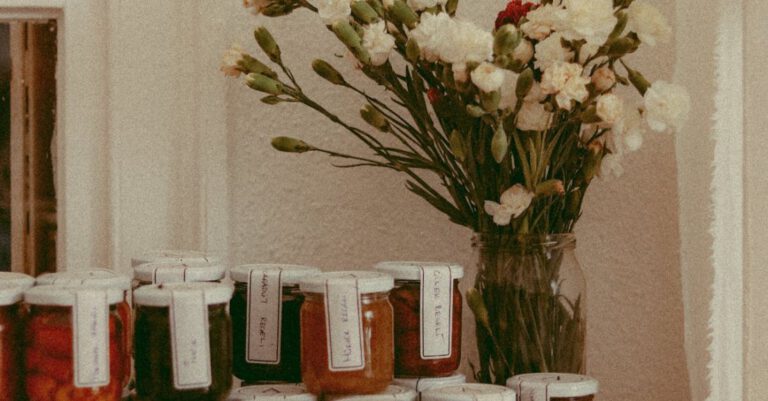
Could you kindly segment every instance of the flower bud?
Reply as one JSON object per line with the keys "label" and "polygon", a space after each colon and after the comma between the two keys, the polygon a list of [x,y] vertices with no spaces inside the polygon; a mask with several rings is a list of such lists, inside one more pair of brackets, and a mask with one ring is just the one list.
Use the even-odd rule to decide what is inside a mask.
{"label": "flower bud", "polygon": [[446,4],[445,5],[445,10],[450,16],[454,16],[457,10],[458,6],[459,0],[448,0]]}
{"label": "flower bud", "polygon": [[271,34],[265,27],[261,26],[254,31],[254,36],[257,42],[266,55],[269,57],[272,62],[279,63],[281,60],[281,52],[279,47]]}
{"label": "flower bud", "polygon": [[418,63],[421,54],[419,46],[416,40],[412,38],[409,38],[406,44],[406,55],[407,59],[413,63]]}
{"label": "flower bud", "polygon": [[499,91],[489,92],[482,92],[480,95],[481,104],[484,110],[490,113],[498,110],[500,101],[501,100],[501,96]]}
{"label": "flower bud", "polygon": [[608,52],[608,56],[615,59],[620,58],[623,56],[634,52],[638,49],[640,42],[630,37],[621,37],[623,38],[616,39],[609,42]]}
{"label": "flower bud", "polygon": [[360,36],[351,24],[347,21],[338,21],[332,25],[332,29],[338,38],[363,65],[370,65],[370,56],[362,45],[362,40]]}
{"label": "flower bud", "polygon": [[346,85],[346,82],[341,74],[330,64],[323,60],[318,59],[313,61],[312,67],[316,74],[323,78],[329,82],[335,85]]}
{"label": "flower bud", "polygon": [[244,54],[242,58],[238,64],[248,73],[258,73],[269,77],[274,79],[277,78],[277,74],[270,68],[258,60],[250,56],[251,55]]}
{"label": "flower bud", "polygon": [[460,134],[458,130],[453,130],[449,138],[451,150],[454,155],[458,160],[463,161],[466,157],[462,139]]}
{"label": "flower bud", "polygon": [[628,72],[628,77],[630,81],[640,94],[644,96],[646,92],[651,85],[649,81],[638,71],[625,66]]}
{"label": "flower bud", "polygon": [[501,27],[496,33],[494,39],[494,53],[497,55],[505,55],[513,52],[521,42],[522,36],[517,30],[514,25],[508,24]]}
{"label": "flower bud", "polygon": [[590,183],[597,174],[599,170],[604,154],[604,147],[599,141],[592,141],[587,148],[588,152],[585,159],[583,169],[584,179],[586,183]]}
{"label": "flower bud", "polygon": [[497,128],[492,139],[491,145],[491,149],[494,160],[498,163],[502,163],[507,156],[509,145],[506,133],[503,126],[503,123],[499,123]]}
{"label": "flower bud", "polygon": [[277,96],[283,94],[283,85],[278,81],[272,79],[264,75],[256,73],[251,73],[247,75],[245,80],[247,85],[251,88],[258,91]]}
{"label": "flower bud", "polygon": [[261,10],[261,14],[270,17],[277,17],[284,16],[289,14],[299,6],[292,4],[287,4],[280,2],[276,2],[269,5]]}
{"label": "flower bud", "polygon": [[361,109],[360,114],[363,119],[370,125],[379,130],[386,133],[389,129],[389,123],[385,116],[371,105],[367,104]]}
{"label": "flower bud", "polygon": [[537,197],[560,196],[565,196],[565,189],[562,180],[552,179],[541,183],[536,186],[535,194]]}
{"label": "flower bud", "polygon": [[514,60],[524,65],[528,64],[533,57],[534,53],[534,48],[532,44],[529,40],[523,39],[514,50],[512,54]]}
{"label": "flower bud", "polygon": [[392,5],[387,9],[392,17],[392,19],[405,25],[410,29],[414,29],[418,23],[419,18],[415,11],[408,6],[403,0],[395,0]]}
{"label": "flower bud", "polygon": [[301,140],[289,137],[276,137],[272,139],[271,144],[273,148],[279,151],[289,153],[304,153],[315,149],[314,147]]}
{"label": "flower bud", "polygon": [[260,99],[261,102],[268,105],[275,105],[280,103],[284,100],[277,96],[271,95],[264,97]]}
{"label": "flower bud", "polygon": [[516,95],[518,99],[524,99],[528,94],[533,86],[534,80],[533,72],[529,67],[519,75],[516,85]]}
{"label": "flower bud", "polygon": [[616,76],[614,72],[611,68],[607,66],[603,66],[596,71],[593,75],[591,80],[598,92],[604,92],[611,89],[616,83]]}
{"label": "flower bud", "polygon": [[576,190],[568,193],[566,200],[566,204],[564,212],[564,217],[570,219],[577,218],[581,215],[582,198],[582,194],[580,190]]}
{"label": "flower bud", "polygon": [[378,20],[379,16],[377,13],[369,4],[362,0],[358,0],[353,2],[352,7],[352,12],[355,17],[366,24],[369,24]]}
{"label": "flower bud", "polygon": [[385,17],[385,9],[381,1],[379,0],[367,0],[368,5],[381,17]]}

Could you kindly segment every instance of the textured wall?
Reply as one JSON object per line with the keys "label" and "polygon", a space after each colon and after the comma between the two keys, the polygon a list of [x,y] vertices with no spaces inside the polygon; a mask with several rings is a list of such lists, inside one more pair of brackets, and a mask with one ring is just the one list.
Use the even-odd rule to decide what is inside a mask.
{"label": "textured wall", "polygon": [[[365,151],[338,128],[308,110],[284,105],[270,108],[259,104],[256,94],[231,80],[227,85],[229,139],[231,258],[233,263],[272,261],[313,264],[326,269],[368,268],[375,262],[388,259],[454,260],[469,265],[472,259],[469,243],[470,232],[453,224],[404,189],[402,178],[386,171],[334,169],[322,155],[289,156],[272,151],[268,139],[274,135],[296,135],[322,147]],[[602,382],[602,400],[640,400],[678,401],[690,399],[683,343],[683,314],[680,271],[676,172],[674,138],[650,134],[642,151],[627,158],[625,175],[622,179],[597,183],[588,197],[586,210],[577,230],[579,240],[578,255],[587,276],[589,289],[589,372]],[[343,93],[314,77],[309,67],[313,58],[343,53],[343,49],[315,18],[303,12],[277,21],[250,16],[232,1],[228,36],[252,50],[251,27],[263,22],[272,30],[305,90],[349,120],[356,121],[360,100],[347,93]],[[632,61],[650,77],[671,79],[674,66],[674,47],[647,49]],[[466,0],[460,14],[489,27],[503,0]],[[654,1],[674,22],[674,2]],[[352,73],[345,60],[332,60],[350,77]]]}

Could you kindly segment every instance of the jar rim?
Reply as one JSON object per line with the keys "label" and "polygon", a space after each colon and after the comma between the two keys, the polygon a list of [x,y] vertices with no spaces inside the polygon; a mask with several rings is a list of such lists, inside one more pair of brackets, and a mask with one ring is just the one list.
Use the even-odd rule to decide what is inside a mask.
{"label": "jar rim", "polygon": [[230,278],[234,281],[240,283],[248,283],[252,271],[263,271],[281,269],[281,281],[284,286],[293,286],[298,285],[299,281],[305,276],[317,274],[321,273],[321,269],[311,266],[284,264],[246,264],[235,267],[230,270]]}
{"label": "jar rim", "polygon": [[513,389],[499,385],[475,383],[468,383],[430,389],[422,394],[422,400],[427,401],[489,401],[494,400],[511,401],[515,401],[516,397],[516,393]]}
{"label": "jar rim", "polygon": [[591,377],[575,374],[553,373],[534,373],[518,375],[508,379],[507,386],[518,391],[526,390],[541,391],[545,391],[551,397],[582,397],[597,394],[599,385],[597,381]]}
{"label": "jar rim", "polygon": [[318,397],[308,392],[303,384],[263,384],[241,387],[234,390],[230,396],[229,401],[251,401],[255,400],[262,401],[315,401]]}
{"label": "jar rim", "polygon": [[313,275],[304,277],[299,281],[299,285],[302,292],[324,294],[327,289],[327,283],[330,281],[342,281],[347,280],[351,283],[355,284],[359,293],[364,294],[387,292],[391,290],[394,286],[394,280],[392,276],[383,273],[370,271],[338,271]]}
{"label": "jar rim", "polygon": [[159,271],[163,269],[175,270],[179,270],[184,279],[180,282],[202,282],[217,281],[223,279],[227,270],[224,265],[216,263],[193,263],[169,260],[144,263],[134,267],[134,278],[142,282],[157,283],[157,276]]}
{"label": "jar rim", "polygon": [[22,273],[12,272],[0,272],[0,282],[5,283],[11,283],[15,285],[22,286],[25,290],[31,288],[35,285],[35,279],[31,276]]}
{"label": "jar rim", "polygon": [[124,301],[124,291],[116,288],[107,288],[95,286],[79,286],[73,287],[61,286],[43,285],[31,288],[24,293],[24,302],[31,305],[48,306],[74,306],[77,301],[77,292],[83,290],[100,290],[106,292],[107,304],[114,305]]}
{"label": "jar rim", "polygon": [[121,275],[111,270],[105,269],[88,269],[86,270],[80,270],[62,271],[50,273],[46,273],[37,277],[36,284],[41,285],[68,286],[70,287],[83,285],[88,286],[108,288],[116,288],[125,291],[131,289],[131,280],[126,276]]}
{"label": "jar rim", "polygon": [[329,401],[412,401],[417,398],[417,394],[415,390],[407,387],[395,384],[391,384],[383,391],[379,393],[363,395],[341,395],[329,397]]}
{"label": "jar rim", "polygon": [[452,279],[461,279],[464,275],[464,270],[462,266],[458,264],[442,262],[397,261],[386,261],[378,263],[374,266],[375,270],[391,275],[396,280],[404,280],[421,281],[421,269],[428,267],[442,267],[449,268]]}
{"label": "jar rim", "polygon": [[144,306],[165,307],[170,306],[173,302],[173,291],[202,291],[206,305],[225,304],[229,302],[233,293],[233,288],[226,284],[202,282],[189,282],[187,283],[173,283],[149,285],[138,288],[133,295],[134,304]]}
{"label": "jar rim", "polygon": [[216,265],[222,263],[220,257],[211,255],[203,251],[191,250],[151,250],[145,252],[138,256],[131,258],[131,267],[134,268],[145,263],[160,262],[167,262],[201,264],[211,264]]}

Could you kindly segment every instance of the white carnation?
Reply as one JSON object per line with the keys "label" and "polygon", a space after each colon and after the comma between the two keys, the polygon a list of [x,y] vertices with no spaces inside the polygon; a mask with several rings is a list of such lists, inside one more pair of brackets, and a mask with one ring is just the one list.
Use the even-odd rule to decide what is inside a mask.
{"label": "white carnation", "polygon": [[438,5],[445,5],[448,0],[408,0],[407,3],[411,8],[417,11],[420,11],[425,9],[434,7]]}
{"label": "white carnation", "polygon": [[627,10],[628,20],[627,26],[630,31],[636,33],[642,42],[654,46],[658,42],[667,43],[670,39],[672,34],[672,30],[663,14],[654,6],[643,0],[638,0],[633,2]]}
{"label": "white carnation", "polygon": [[608,154],[603,157],[601,165],[600,178],[606,179],[612,176],[616,178],[621,177],[624,173],[623,167],[621,163],[622,159],[622,156],[617,154]]}
{"label": "white carnation", "polygon": [[225,53],[221,61],[220,69],[224,74],[226,76],[235,77],[239,77],[242,72],[242,68],[240,67],[240,63],[244,56],[245,52],[239,44],[233,44],[229,50]]}
{"label": "white carnation", "polygon": [[371,59],[371,64],[375,66],[380,66],[387,62],[391,53],[395,46],[395,38],[387,32],[386,24],[383,20],[376,23],[371,24],[363,28],[363,47],[369,52]]}
{"label": "white carnation", "polygon": [[548,94],[544,93],[541,87],[541,85],[538,81],[534,81],[532,86],[530,90],[524,99],[527,102],[542,102],[547,98]]}
{"label": "white carnation", "polygon": [[450,36],[449,31],[454,22],[449,15],[445,13],[434,14],[430,13],[424,13],[421,17],[421,21],[417,27],[411,31],[410,35],[416,42],[419,46],[423,57],[431,62],[439,60],[441,51],[445,44],[445,38]]}
{"label": "white carnation", "polygon": [[273,0],[243,0],[243,6],[246,8],[251,8],[251,12],[258,15],[267,7],[271,4]]}
{"label": "white carnation", "polygon": [[504,74],[502,70],[490,63],[484,62],[472,71],[471,76],[472,81],[482,92],[491,93],[499,90],[504,82]]}
{"label": "white carnation", "polygon": [[500,196],[500,203],[489,201],[485,201],[484,208],[487,214],[493,217],[494,222],[498,225],[502,226],[509,225],[512,219],[520,216],[528,209],[535,195],[520,184],[517,184],[507,190]]}
{"label": "white carnation", "polygon": [[346,21],[351,15],[351,4],[352,0],[310,0],[311,4],[315,6],[318,10],[318,14],[322,21],[327,25],[332,25],[337,22],[342,21]]}
{"label": "white carnation", "polygon": [[512,109],[517,104],[516,86],[519,75],[507,69],[501,69],[504,76],[504,80],[500,92],[501,96],[499,106],[500,110],[505,110]]}
{"label": "white carnation", "polygon": [[624,107],[621,98],[614,94],[604,94],[597,98],[596,107],[597,116],[606,124],[614,124],[624,115]]}
{"label": "white carnation", "polygon": [[517,118],[516,127],[521,130],[526,131],[544,131],[548,129],[551,121],[552,113],[547,111],[545,105],[537,102],[524,102],[522,107],[518,114]]}
{"label": "white carnation", "polygon": [[564,0],[563,3],[566,11],[562,29],[564,37],[569,40],[580,40],[584,39],[588,44],[600,45],[604,44],[615,27],[618,21],[617,17],[614,15],[613,0]]}
{"label": "white carnation", "polygon": [[493,56],[493,44],[494,40],[493,35],[470,22],[451,19],[453,23],[452,29],[450,29],[449,34],[442,43],[440,55],[441,60],[447,63],[480,63],[484,61],[491,60]]}
{"label": "white carnation", "polygon": [[593,84],[598,91],[602,92],[606,91],[610,89],[615,85],[616,81],[616,76],[614,72],[609,66],[604,66],[596,70],[591,79]]}
{"label": "white carnation", "polygon": [[521,25],[520,29],[531,39],[540,40],[544,39],[561,26],[565,17],[565,11],[562,7],[551,4],[547,4],[530,11],[526,16],[527,21]]}
{"label": "white carnation", "polygon": [[570,110],[572,106],[572,100],[579,102],[583,102],[588,98],[589,94],[587,86],[591,80],[582,76],[583,69],[580,65],[573,63],[556,62],[544,72],[542,79],[541,86],[543,93],[550,94],[556,94],[556,100],[559,106],[566,110]]}
{"label": "white carnation", "polygon": [[657,81],[647,90],[644,97],[645,119],[651,129],[657,132],[662,132],[670,130],[679,131],[687,120],[691,105],[690,96],[683,87],[663,81]]}
{"label": "white carnation", "polygon": [[513,51],[512,53],[513,59],[519,62],[524,65],[528,64],[533,57],[534,53],[534,48],[532,44],[529,40],[523,39]]}
{"label": "white carnation", "polygon": [[535,46],[535,67],[542,71],[544,71],[556,62],[560,62],[571,61],[574,55],[573,52],[567,49],[562,46],[562,35],[559,33],[555,33],[540,42]]}
{"label": "white carnation", "polygon": [[638,150],[642,147],[644,132],[642,117],[638,109],[634,108],[626,109],[622,117],[614,124],[613,131],[615,136],[619,138],[620,143],[616,144],[616,148],[617,152],[623,154],[625,150],[628,152],[633,152]]}

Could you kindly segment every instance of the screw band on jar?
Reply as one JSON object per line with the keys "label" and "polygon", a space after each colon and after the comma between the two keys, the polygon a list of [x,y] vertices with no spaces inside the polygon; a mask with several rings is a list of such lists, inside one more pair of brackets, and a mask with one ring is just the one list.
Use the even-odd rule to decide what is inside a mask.
{"label": "screw band on jar", "polygon": [[35,285],[35,278],[25,274],[13,272],[0,272],[0,282],[10,284],[21,287],[25,290],[31,288]]}
{"label": "screw band on jar", "polygon": [[433,389],[423,392],[421,399],[423,401],[516,401],[516,392],[512,389],[503,386],[487,384],[473,383],[448,386]]}
{"label": "screw band on jar", "polygon": [[597,393],[599,386],[597,380],[587,376],[563,373],[534,373],[515,376],[507,380],[507,387],[514,389],[520,396],[520,401],[592,401]]}
{"label": "screw band on jar", "polygon": [[459,373],[450,376],[436,377],[401,378],[396,377],[393,381],[393,384],[413,389],[419,393],[433,389],[454,385],[462,384],[466,383],[466,375]]}
{"label": "screw band on jar", "polygon": [[385,390],[375,394],[359,395],[345,395],[328,397],[328,401],[415,401],[418,395],[415,390],[404,386],[396,385],[389,385]]}
{"label": "screw band on jar", "polygon": [[303,384],[270,384],[268,385],[256,385],[243,387],[233,390],[228,401],[316,401],[317,397],[307,391]]}
{"label": "screw band on jar", "polygon": [[134,268],[142,264],[157,262],[168,262],[184,264],[212,264],[217,265],[222,264],[221,258],[201,251],[191,250],[151,250],[131,259],[131,267]]}
{"label": "screw band on jar", "polygon": [[163,261],[144,263],[134,267],[134,279],[143,285],[154,284],[193,282],[218,282],[224,278],[226,269],[224,265],[211,263],[195,263],[172,261],[167,260]]}

